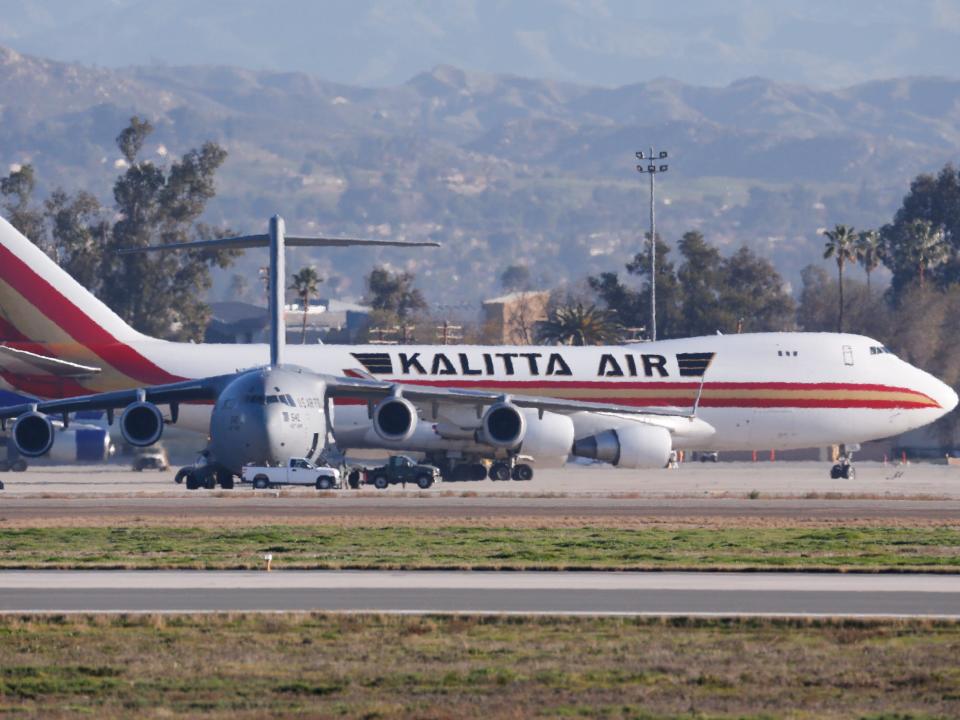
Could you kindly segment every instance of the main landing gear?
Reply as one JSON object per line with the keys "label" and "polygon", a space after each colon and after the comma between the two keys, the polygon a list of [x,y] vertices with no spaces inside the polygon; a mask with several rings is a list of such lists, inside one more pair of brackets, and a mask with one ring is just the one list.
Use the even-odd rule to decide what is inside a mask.
{"label": "main landing gear", "polygon": [[534,474],[533,468],[528,464],[524,463],[520,463],[512,465],[504,461],[496,461],[489,467],[489,478],[494,481],[505,481],[509,480],[520,481],[528,481],[532,479]]}
{"label": "main landing gear", "polygon": [[859,446],[841,446],[841,451],[836,463],[831,467],[830,474],[831,479],[840,479],[851,480],[855,479],[855,469],[853,463],[853,454],[854,450],[859,449]]}
{"label": "main landing gear", "polygon": [[426,462],[439,468],[445,482],[481,481],[488,478],[493,481],[528,481],[533,479],[534,470],[528,463],[517,463],[515,458],[496,460],[489,467],[478,461],[470,462],[463,458],[453,458],[441,454],[428,456]]}

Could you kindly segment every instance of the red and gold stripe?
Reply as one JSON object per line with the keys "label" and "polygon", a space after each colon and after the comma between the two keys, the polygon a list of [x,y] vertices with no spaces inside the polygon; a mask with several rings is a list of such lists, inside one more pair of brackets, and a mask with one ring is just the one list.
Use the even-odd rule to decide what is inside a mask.
{"label": "red and gold stripe", "polygon": [[[933,409],[941,407],[935,400],[923,393],[908,388],[865,383],[722,382],[706,382],[703,387],[699,406],[706,408],[796,408]],[[397,379],[392,380],[400,383],[447,387],[502,393],[511,393],[639,407],[692,407],[700,386],[699,382],[620,382],[609,379],[594,381],[512,381],[490,380],[473,381],[430,379]]]}

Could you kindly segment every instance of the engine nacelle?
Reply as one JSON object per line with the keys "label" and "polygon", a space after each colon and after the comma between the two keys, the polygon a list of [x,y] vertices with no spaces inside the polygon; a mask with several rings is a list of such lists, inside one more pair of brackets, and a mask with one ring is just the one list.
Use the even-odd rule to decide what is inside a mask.
{"label": "engine nacelle", "polygon": [[139,401],[131,404],[125,408],[119,420],[119,425],[123,438],[127,443],[136,447],[145,447],[156,443],[160,438],[163,432],[164,422],[161,412],[154,404],[144,401]]}
{"label": "engine nacelle", "polygon": [[506,402],[493,404],[484,414],[478,436],[479,441],[497,448],[512,449],[518,446],[525,438],[527,427],[527,423],[523,412],[513,404]]}
{"label": "engine nacelle", "polygon": [[672,449],[672,439],[669,431],[665,428],[641,423],[633,423],[577,440],[573,445],[573,455],[603,461],[619,467],[632,468],[664,468],[669,461]]}
{"label": "engine nacelle", "polygon": [[17,418],[12,429],[12,438],[17,451],[22,455],[28,457],[40,457],[50,450],[54,442],[54,427],[49,417],[38,412],[27,412]]}
{"label": "engine nacelle", "polygon": [[47,456],[52,461],[56,463],[95,462],[103,462],[111,456],[113,448],[108,431],[102,428],[82,425],[72,425],[67,429],[61,429],[56,432],[56,439]]}
{"label": "engine nacelle", "polygon": [[522,454],[532,456],[536,459],[538,467],[562,466],[570,455],[575,433],[573,420],[568,416],[544,411],[541,418],[537,410],[522,410],[526,418],[526,431],[519,450]]}
{"label": "engine nacelle", "polygon": [[417,426],[418,417],[415,406],[409,401],[401,397],[389,397],[380,402],[375,408],[373,414],[373,426],[378,436],[387,442],[404,442],[412,436]]}

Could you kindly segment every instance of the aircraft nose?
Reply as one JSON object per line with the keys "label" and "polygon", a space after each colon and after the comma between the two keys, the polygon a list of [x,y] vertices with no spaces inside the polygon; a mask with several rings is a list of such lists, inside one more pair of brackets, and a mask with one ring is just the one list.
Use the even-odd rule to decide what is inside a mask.
{"label": "aircraft nose", "polygon": [[934,396],[935,401],[943,408],[945,414],[951,412],[958,404],[958,394],[952,387],[938,380],[937,382],[938,386],[937,391]]}

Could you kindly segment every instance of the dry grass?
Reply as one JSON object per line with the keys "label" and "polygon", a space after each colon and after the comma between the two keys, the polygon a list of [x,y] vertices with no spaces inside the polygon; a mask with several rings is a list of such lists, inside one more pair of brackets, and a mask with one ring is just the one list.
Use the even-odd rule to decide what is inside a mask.
{"label": "dry grass", "polygon": [[0,716],[95,716],[99,718],[194,716],[233,718],[275,716],[469,718],[587,717],[628,718],[947,718],[960,716],[960,625],[924,622],[655,620],[590,618],[406,617],[401,616],[253,615],[101,617],[0,617]]}

